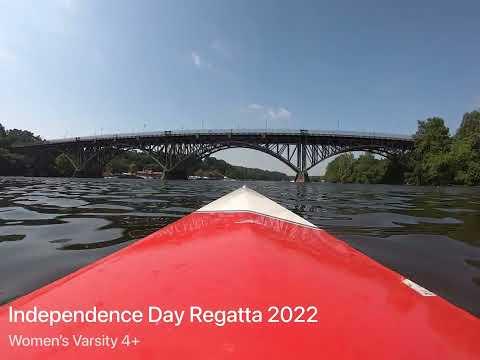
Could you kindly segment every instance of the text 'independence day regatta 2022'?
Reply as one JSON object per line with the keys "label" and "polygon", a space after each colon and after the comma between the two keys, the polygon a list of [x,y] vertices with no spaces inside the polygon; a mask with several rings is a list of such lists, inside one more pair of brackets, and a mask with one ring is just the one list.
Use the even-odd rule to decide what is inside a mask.
{"label": "text 'independence day regatta 2022'", "polygon": [[264,322],[275,323],[318,323],[317,315],[319,310],[314,306],[269,306],[264,309],[252,309],[248,307],[239,307],[235,309],[213,310],[191,305],[188,309],[163,309],[157,306],[149,306],[144,310],[109,310],[99,309],[95,306],[87,310],[42,310],[35,306],[28,310],[17,310],[9,306],[9,323],[41,323],[53,326],[63,323],[134,323],[167,324],[179,327],[183,322],[213,324],[219,327],[235,323],[260,323]]}

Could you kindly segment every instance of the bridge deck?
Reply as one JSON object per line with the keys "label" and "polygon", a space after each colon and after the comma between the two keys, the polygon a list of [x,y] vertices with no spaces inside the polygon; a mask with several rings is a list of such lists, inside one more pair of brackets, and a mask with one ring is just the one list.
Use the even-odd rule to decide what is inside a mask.
{"label": "bridge deck", "polygon": [[264,138],[268,137],[281,138],[285,141],[294,143],[296,138],[303,136],[313,139],[337,139],[379,140],[396,141],[408,143],[413,142],[413,137],[409,135],[390,134],[386,133],[318,130],[267,129],[203,129],[201,130],[172,130],[149,132],[127,133],[97,135],[47,140],[40,143],[32,144],[18,144],[17,147],[30,147],[54,145],[83,142],[94,142],[98,141],[103,142],[122,140],[144,140],[172,138],[193,138],[230,137],[232,136],[254,138],[259,137]]}

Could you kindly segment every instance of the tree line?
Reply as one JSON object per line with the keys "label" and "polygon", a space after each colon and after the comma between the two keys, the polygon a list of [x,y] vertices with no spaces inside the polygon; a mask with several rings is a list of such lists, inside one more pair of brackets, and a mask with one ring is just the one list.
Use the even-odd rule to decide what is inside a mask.
{"label": "tree line", "polygon": [[14,175],[19,176],[26,175],[31,176],[40,175],[44,176],[53,175],[54,172],[52,164],[51,169],[47,169],[46,165],[35,161],[35,159],[24,154],[15,151],[12,147],[13,144],[18,143],[29,143],[43,141],[40,137],[35,135],[31,132],[26,130],[12,129],[8,130],[0,123],[0,175]]}
{"label": "tree line", "polygon": [[404,157],[394,161],[386,159],[378,159],[369,153],[355,157],[352,153],[342,154],[329,163],[324,177],[326,181],[344,183],[393,183],[419,185],[480,185],[480,111],[473,111],[464,114],[461,124],[455,134],[451,135],[449,129],[442,118],[434,117],[418,122],[418,128],[414,136],[414,149]]}

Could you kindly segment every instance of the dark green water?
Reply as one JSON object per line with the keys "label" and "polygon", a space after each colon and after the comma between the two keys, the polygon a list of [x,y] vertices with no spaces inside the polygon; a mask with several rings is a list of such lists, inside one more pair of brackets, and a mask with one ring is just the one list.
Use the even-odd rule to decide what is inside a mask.
{"label": "dark green water", "polygon": [[[155,180],[13,178],[0,178],[0,304],[41,286],[99,258],[117,250],[213,200],[241,186],[246,182],[208,181],[172,181],[163,184]],[[378,261],[480,317],[480,188],[448,188],[367,185],[303,184],[271,182],[252,182],[247,185],[332,233]]]}

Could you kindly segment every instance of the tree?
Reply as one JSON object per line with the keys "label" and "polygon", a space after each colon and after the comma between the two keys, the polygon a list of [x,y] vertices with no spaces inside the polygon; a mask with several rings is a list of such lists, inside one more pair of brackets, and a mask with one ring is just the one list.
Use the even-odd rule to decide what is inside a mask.
{"label": "tree", "polygon": [[67,157],[66,155],[62,154],[55,158],[55,167],[59,174],[59,175],[64,176],[72,176],[73,173],[74,175],[75,168]]}
{"label": "tree", "polygon": [[398,183],[403,180],[403,176],[397,176],[393,172],[391,168],[399,165],[391,162],[387,159],[377,159],[373,154],[366,152],[357,158],[351,153],[344,154],[339,156],[327,165],[326,173],[324,177],[326,181],[332,182],[349,183],[351,182],[368,184],[387,183],[391,182]]}
{"label": "tree", "polygon": [[418,129],[414,137],[414,149],[411,154],[410,163],[412,171],[408,175],[408,182],[418,185],[428,184],[439,185],[445,185],[453,182],[452,160],[450,153],[451,140],[449,134],[449,130],[445,125],[444,120],[438,117],[434,117],[426,120],[418,122]]}
{"label": "tree", "polygon": [[476,185],[480,184],[480,176],[479,172],[480,164],[480,111],[472,111],[472,112],[464,114],[462,122],[453,140],[451,154],[453,160],[454,176],[454,182],[457,184]]}
{"label": "tree", "polygon": [[7,147],[9,143],[7,136],[7,134],[6,130],[0,122],[0,148],[5,147]]}
{"label": "tree", "polygon": [[327,181],[332,182],[349,183],[353,181],[354,157],[352,153],[347,153],[339,156],[329,163],[326,170],[325,177]]}
{"label": "tree", "polygon": [[138,168],[136,164],[137,163],[131,163],[129,166],[129,173],[132,174],[136,174],[138,170]]}
{"label": "tree", "polygon": [[464,114],[460,127],[457,131],[456,136],[464,139],[474,137],[478,138],[480,135],[480,111],[472,111],[472,112]]}
{"label": "tree", "polygon": [[418,152],[423,154],[428,152],[437,153],[447,150],[450,143],[449,129],[446,127],[443,119],[438,117],[433,117],[423,121],[418,121],[418,129],[414,137],[415,141],[415,148]]}
{"label": "tree", "polygon": [[373,154],[369,153],[366,153],[359,156],[359,158],[354,161],[353,168],[352,181],[355,182],[370,184],[379,183],[383,182],[383,180],[386,170],[387,160],[380,160],[375,158]]}
{"label": "tree", "polygon": [[25,130],[13,129],[9,129],[6,133],[11,143],[29,143],[42,141],[41,137],[39,136],[35,136],[32,132]]}

